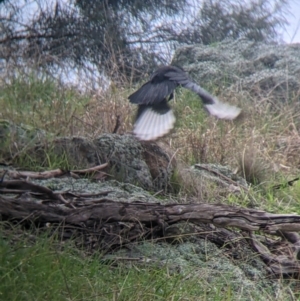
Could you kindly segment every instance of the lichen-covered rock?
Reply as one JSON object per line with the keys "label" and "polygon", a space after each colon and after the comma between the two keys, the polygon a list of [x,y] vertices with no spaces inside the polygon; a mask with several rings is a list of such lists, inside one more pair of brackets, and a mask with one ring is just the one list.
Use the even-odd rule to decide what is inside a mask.
{"label": "lichen-covered rock", "polygon": [[248,185],[245,179],[239,176],[235,173],[229,167],[220,165],[218,164],[195,164],[195,165],[191,167],[191,171],[194,175],[196,177],[202,177],[202,178],[215,183],[220,186],[229,188],[231,185],[235,185],[239,186],[248,187]]}
{"label": "lichen-covered rock", "polygon": [[99,156],[103,162],[109,162],[111,167],[111,171],[116,179],[121,182],[125,182],[140,186],[148,190],[152,190],[153,188],[152,178],[148,167],[143,157],[143,149],[139,141],[134,136],[130,135],[105,134],[93,140]]}
{"label": "lichen-covered rock", "polygon": [[135,244],[130,247],[121,249],[113,254],[104,257],[109,260],[114,260],[115,257],[120,258],[127,258],[139,260],[140,262],[151,263],[156,265],[167,266],[171,274],[176,273],[182,273],[188,278],[198,278],[202,280],[206,283],[210,283],[210,287],[222,290],[224,283],[230,284],[233,295],[238,295],[241,300],[266,300],[271,296],[275,297],[276,291],[280,288],[279,283],[270,279],[263,262],[258,257],[254,257],[249,248],[247,254],[247,248],[243,249],[244,258],[234,260],[226,255],[226,251],[218,248],[216,245],[204,239],[193,238],[181,243],[171,245],[164,242],[154,244],[150,242]]}
{"label": "lichen-covered rock", "polygon": [[232,194],[239,194],[245,190],[247,191],[249,187],[246,180],[242,177],[241,177],[229,167],[218,164],[209,163],[205,164],[201,163],[192,166],[188,168],[184,168],[179,171],[178,176],[180,180],[180,184],[182,188],[188,191],[192,194],[193,198],[193,202],[216,202],[220,201],[220,197],[226,197]]}
{"label": "lichen-covered rock", "polygon": [[0,149],[0,157],[7,159],[12,158],[20,153],[26,157],[26,153],[30,159],[37,166],[43,167],[45,163],[56,164],[56,166],[61,162],[60,168],[65,169],[83,169],[90,168],[105,163],[109,164],[108,169],[104,171],[120,182],[128,183],[139,186],[150,191],[170,190],[170,180],[173,169],[173,164],[170,164],[170,159],[167,153],[154,142],[140,142],[132,135],[104,134],[96,138],[92,139],[85,137],[63,137],[55,138],[43,131],[23,126],[16,125],[8,121],[2,121],[0,124],[0,136],[1,140]]}
{"label": "lichen-covered rock", "polygon": [[109,163],[109,173],[117,180],[121,182],[128,183],[142,187],[145,189],[155,191],[163,189],[168,189],[173,166],[169,162],[169,156],[155,143],[141,143],[132,135],[104,134],[92,140],[81,137],[61,138],[54,140],[54,152],[57,154],[66,154],[70,161],[70,164],[85,168],[94,166],[105,163]]}
{"label": "lichen-covered rock", "polygon": [[156,203],[159,201],[145,190],[137,186],[133,185],[129,183],[122,183],[115,180],[112,180],[100,183],[90,181],[89,179],[76,179],[69,177],[62,177],[64,178],[36,179],[32,179],[31,181],[36,184],[44,186],[54,191],[59,191],[61,192],[66,191],[74,193],[84,194],[84,193],[104,195],[106,200],[107,199],[117,200],[121,202],[137,202]]}
{"label": "lichen-covered rock", "polygon": [[295,96],[300,89],[300,44],[283,44],[255,42],[243,39],[237,40],[228,40],[210,45],[194,45],[182,47],[177,50],[173,59],[172,64],[181,66],[192,75],[194,79],[198,81],[205,86],[218,86],[225,90],[237,92],[243,90],[257,97],[263,97],[267,95],[277,101],[286,101]]}

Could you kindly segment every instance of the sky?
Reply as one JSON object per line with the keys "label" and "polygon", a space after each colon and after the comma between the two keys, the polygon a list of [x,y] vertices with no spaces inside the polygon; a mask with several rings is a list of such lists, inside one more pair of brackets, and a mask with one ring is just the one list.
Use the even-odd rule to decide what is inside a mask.
{"label": "sky", "polygon": [[290,5],[291,9],[290,10],[292,13],[289,20],[288,20],[290,24],[287,28],[287,30],[283,35],[284,41],[288,43],[300,43],[300,0],[292,0]]}
{"label": "sky", "polygon": [[[288,18],[290,25],[287,27],[285,32],[283,32],[283,38],[284,42],[289,43],[300,43],[300,0],[289,0],[290,10],[291,14]],[[33,0],[31,3],[25,0],[18,0],[21,5],[22,3],[29,8],[30,8],[30,12],[27,10],[28,11],[27,18],[36,12],[34,8],[36,5]],[[44,2],[48,5],[47,6],[51,5],[55,6],[55,4],[57,0],[47,0]],[[68,1],[66,0],[59,0],[59,3],[65,3]],[[239,2],[239,0],[234,1]],[[41,0],[42,2],[43,4],[43,0]]]}
{"label": "sky", "polygon": [[[291,14],[286,17],[290,23],[282,33],[282,37],[284,42],[289,43],[300,43],[300,0],[289,0],[289,5]],[[35,1],[22,0],[18,0],[22,8],[22,4],[27,9],[25,14],[23,15],[25,24],[26,20],[36,13],[36,5]],[[65,3],[69,0],[39,0],[43,3],[48,6],[55,6],[56,1],[59,1],[59,3]],[[232,2],[236,1],[237,3],[242,0],[232,0]],[[190,0],[193,1],[202,1],[200,0]],[[74,70],[72,70],[72,71],[74,75]],[[67,77],[69,78],[69,72]],[[272,3],[272,0],[269,1]],[[246,0],[244,1],[250,1]]]}

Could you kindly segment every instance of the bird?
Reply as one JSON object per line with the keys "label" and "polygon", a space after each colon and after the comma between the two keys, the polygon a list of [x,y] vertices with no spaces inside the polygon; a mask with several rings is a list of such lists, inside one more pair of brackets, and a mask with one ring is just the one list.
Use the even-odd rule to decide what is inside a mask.
{"label": "bird", "polygon": [[241,109],[235,106],[224,103],[217,99],[217,97],[213,96],[190,78],[188,74],[180,67],[172,65],[159,67],[150,77],[149,81],[144,84],[135,92],[128,97],[131,104],[132,103],[138,105],[138,108],[134,125],[133,132],[139,140],[147,141],[154,140],[167,134],[174,127],[175,119],[174,113],[169,105],[169,101],[173,98],[175,89],[180,86],[190,90],[197,94],[201,99],[206,110],[212,115],[218,118],[232,120],[236,118],[240,113]]}

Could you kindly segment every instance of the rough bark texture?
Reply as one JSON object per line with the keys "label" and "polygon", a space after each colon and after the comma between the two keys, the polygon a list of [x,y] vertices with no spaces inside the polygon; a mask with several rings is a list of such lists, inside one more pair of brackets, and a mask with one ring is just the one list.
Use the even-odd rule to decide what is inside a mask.
{"label": "rough bark texture", "polygon": [[[197,235],[215,242],[220,246],[230,244],[231,248],[235,248],[237,239],[251,246],[255,251],[259,253],[273,275],[281,276],[286,275],[299,277],[300,265],[300,238],[298,234],[300,230],[300,215],[273,214],[257,210],[240,208],[218,204],[168,204],[136,202],[130,203],[117,201],[105,196],[105,192],[97,195],[76,194],[68,192],[60,193],[53,193],[50,189],[23,181],[4,181],[0,183],[0,194],[14,193],[15,197],[0,196],[0,213],[3,220],[16,220],[25,222],[33,222],[38,226],[60,225],[62,238],[79,237],[84,240],[83,244],[90,247],[105,250],[109,250],[121,247],[125,243],[148,239],[164,239],[168,241],[174,241],[190,235]],[[243,230],[239,232],[231,230],[231,226]],[[252,231],[264,233],[264,237],[259,236]],[[183,222],[191,227],[179,226]],[[277,236],[276,240],[271,236]]]}

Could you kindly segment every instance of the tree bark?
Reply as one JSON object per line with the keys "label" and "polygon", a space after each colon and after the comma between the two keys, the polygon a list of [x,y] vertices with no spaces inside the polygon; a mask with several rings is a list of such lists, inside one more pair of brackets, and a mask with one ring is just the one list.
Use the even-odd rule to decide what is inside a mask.
{"label": "tree bark", "polygon": [[[169,235],[168,228],[183,222],[196,226],[189,235],[197,235],[225,245],[237,238],[236,232],[232,230],[232,226],[241,230],[238,237],[246,242],[254,251],[259,253],[271,272],[278,276],[286,275],[300,277],[300,237],[298,233],[300,229],[300,216],[292,214],[273,214],[258,210],[242,208],[220,204],[199,203],[195,204],[167,204],[138,202],[134,203],[119,202],[106,197],[94,198],[66,193],[59,195],[51,193],[46,189],[38,189],[39,194],[34,194],[32,190],[36,190],[36,185],[27,186],[23,183],[20,196],[12,198],[0,196],[0,213],[3,220],[29,221],[40,225],[51,224],[64,225],[62,232],[68,229],[76,229],[87,235],[97,236],[97,247],[110,249],[120,247],[125,243],[152,238],[162,238]],[[10,181],[0,183],[0,192],[5,193]],[[262,240],[252,231],[258,231],[267,234],[269,238]],[[201,230],[201,224],[212,225],[211,233]],[[11,185],[16,185],[17,181],[11,181]],[[271,236],[277,236],[277,240],[272,240]],[[63,237],[71,237],[64,232]],[[206,232],[205,236],[200,232]],[[25,193],[23,189],[28,189]]]}

